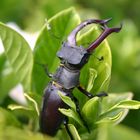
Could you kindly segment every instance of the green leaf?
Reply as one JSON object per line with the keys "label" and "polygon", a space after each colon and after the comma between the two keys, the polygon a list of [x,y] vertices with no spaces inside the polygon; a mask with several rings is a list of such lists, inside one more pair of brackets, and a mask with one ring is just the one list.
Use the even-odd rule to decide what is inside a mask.
{"label": "green leaf", "polygon": [[82,112],[83,116],[89,125],[92,126],[97,119],[99,115],[100,110],[99,101],[99,97],[94,97],[96,98],[93,98],[87,101],[84,105],[82,109]]}
{"label": "green leaf", "polygon": [[22,36],[12,29],[5,25],[1,23],[0,24],[0,37],[3,43],[5,51],[6,58],[7,58],[5,62],[5,69],[3,69],[3,71],[1,75],[2,80],[1,81],[2,86],[1,89],[2,94],[6,94],[12,87],[16,86],[16,84],[21,83],[26,91],[28,91],[30,90],[31,82],[31,75],[32,71],[33,59],[32,52],[28,44]]}
{"label": "green leaf", "polygon": [[8,105],[8,108],[14,112],[12,113],[14,113],[21,118],[25,118],[31,120],[32,122],[33,123],[38,125],[39,109],[41,99],[38,95],[34,94],[24,94],[24,95],[27,100],[27,104],[24,106],[16,104],[12,104]]}
{"label": "green leaf", "polygon": [[28,101],[29,104],[37,114],[39,117],[39,108],[37,102],[31,97],[27,94],[24,94],[24,95]]}
{"label": "green leaf", "polygon": [[5,54],[3,54],[0,59],[2,59],[0,71],[0,87],[1,91],[0,95],[1,99],[0,97],[0,102],[4,101],[3,100],[7,95],[7,94],[11,88],[12,89],[17,83],[17,80],[15,80],[17,79],[13,80],[15,77],[15,75],[9,63],[6,58]]}
{"label": "green leaf", "polygon": [[140,134],[136,131],[131,128],[125,127],[127,126],[120,125],[114,126],[107,124],[101,124],[98,129],[97,139],[95,140],[139,140],[140,136]]}
{"label": "green leaf", "polygon": [[127,100],[131,100],[133,96],[134,95],[130,92],[125,92],[127,93],[117,93],[119,94],[115,93],[109,93],[107,98],[103,98],[102,103],[102,113],[103,113],[107,111],[117,104],[121,102],[122,101]]}
{"label": "green leaf", "polygon": [[[56,58],[56,53],[59,49],[63,41],[76,25],[78,25],[80,21],[80,19],[78,15],[75,11],[74,8],[69,8],[59,13],[50,19],[44,26],[37,40],[34,51],[34,66],[33,75],[34,87],[36,92],[42,94],[43,91],[49,80],[42,66],[41,66],[36,63],[43,64],[47,64],[49,71],[52,72],[56,71],[57,65],[58,67],[59,61],[57,57]],[[47,27],[48,23],[51,28],[52,29],[48,29]]]}
{"label": "green leaf", "polygon": [[[132,101],[132,102],[131,101],[132,96],[132,93],[124,93],[122,94],[109,94],[109,97],[104,99],[102,103],[102,112],[99,118],[99,121],[96,123],[100,123],[106,121],[104,122],[109,121],[111,121],[115,123],[115,124],[119,123],[124,119],[128,112],[128,109],[132,108],[132,109],[134,108],[138,108],[138,101],[137,103]],[[130,103],[130,101],[132,105],[133,103],[134,105],[135,106],[127,105]],[[122,102],[122,106],[121,104]],[[124,107],[123,105],[124,103]],[[120,104],[120,108],[119,106]]]}
{"label": "green leaf", "polygon": [[4,54],[5,53],[1,54],[0,55],[0,74],[2,70],[3,69],[6,58]]}
{"label": "green leaf", "polygon": [[[110,79],[111,73],[111,64],[112,66],[111,57],[111,52],[108,44],[106,40],[105,39],[93,53],[90,57],[89,61],[81,71],[80,80],[80,84],[88,91],[93,94],[96,94],[102,91],[107,91]],[[78,39],[78,44],[81,45],[85,46],[86,48],[90,45],[86,45],[84,44],[89,44],[95,40],[96,40],[99,35],[99,29],[95,26],[96,27],[92,28],[88,31],[81,35]],[[84,104],[87,99],[80,91],[76,90],[74,93],[74,94],[80,101],[81,106]],[[99,60],[99,58],[104,58],[101,60]],[[91,76],[92,74],[92,78]]]}
{"label": "green leaf", "polygon": [[36,115],[39,116],[39,108],[37,103],[36,100],[35,100],[27,94],[24,94],[24,95],[27,100],[28,104],[25,106],[13,104],[11,104],[7,107],[11,110],[24,110],[25,112],[30,114],[31,112],[31,115],[33,111],[35,116]]}
{"label": "green leaf", "polygon": [[31,98],[35,101],[38,107],[40,107],[42,104],[42,95],[37,94],[33,93],[28,93],[28,94],[30,97]]}
{"label": "green leaf", "polygon": [[101,115],[99,119],[100,120],[96,122],[96,124],[109,123],[116,123],[114,124],[118,123],[124,119],[123,115],[124,117],[124,110],[114,110],[116,111],[109,112],[103,116]]}
{"label": "green leaf", "polygon": [[121,108],[134,109],[140,109],[140,102],[139,101],[131,100],[124,100],[126,101],[121,101],[120,104],[119,102],[117,106],[116,104],[116,108]]}
{"label": "green leaf", "polygon": [[13,126],[19,127],[22,125],[20,123],[16,118],[11,112],[0,107],[0,126],[8,126],[12,125]]}
{"label": "green leaf", "polygon": [[11,104],[9,106],[8,104],[8,109],[13,110],[21,109],[26,110],[32,110],[29,108],[21,105]]}
{"label": "green leaf", "polygon": [[7,140],[5,139],[12,140],[16,140],[14,139],[21,140],[45,140],[43,139],[48,140],[59,140],[56,138],[50,137],[46,135],[44,137],[42,134],[38,133],[34,133],[28,130],[22,129],[17,128],[12,126],[8,126],[4,128],[3,129],[0,125],[0,139],[3,140]]}
{"label": "green leaf", "polygon": [[[80,80],[83,86],[87,88],[89,83],[86,81],[89,81],[91,74],[91,69],[95,70],[94,71],[94,77],[93,86],[90,92],[95,93],[102,91],[106,91],[108,87],[108,81],[110,80],[111,68],[111,54],[109,46],[106,40],[104,41],[103,41],[91,56],[89,61],[88,63],[82,71]],[[78,44],[84,44],[89,43],[89,44],[93,42],[99,35],[99,30],[96,26],[95,28],[91,28],[91,30],[82,35],[79,39]],[[100,58],[103,57],[103,60],[100,61],[98,58]],[[89,45],[85,47],[87,48]]]}
{"label": "green leaf", "polygon": [[[11,82],[11,84],[7,84],[10,86],[8,87],[7,85],[7,88],[5,88],[5,84],[6,86],[5,82],[2,81],[6,81],[5,78],[7,77],[2,74],[4,73],[6,73],[5,65],[6,61],[6,56],[3,54],[5,53],[1,54],[0,55],[0,93],[1,91],[0,96],[0,102],[2,102],[4,97],[5,97],[5,95],[6,91],[7,91],[13,86]],[[9,73],[7,73],[7,76],[9,74],[10,75],[11,72],[9,70]],[[4,71],[5,69],[5,72]],[[8,72],[8,69],[7,71]]]}
{"label": "green leaf", "polygon": [[59,108],[59,111],[63,114],[73,119],[79,124],[83,127],[83,123],[79,117],[79,115],[74,111],[70,109],[67,109]]}
{"label": "green leaf", "polygon": [[89,93],[93,87],[95,79],[96,79],[97,75],[97,71],[94,69],[90,68],[89,71],[89,78],[87,88],[86,88]]}
{"label": "green leaf", "polygon": [[74,125],[70,124],[68,124],[68,126],[72,135],[73,135],[74,139],[75,140],[81,140],[80,136],[79,136],[78,132],[75,127]]}
{"label": "green leaf", "polygon": [[61,98],[67,105],[71,107],[71,110],[72,108],[75,112],[76,110],[76,106],[74,102],[72,101],[70,97],[63,95],[59,90],[58,93]]}

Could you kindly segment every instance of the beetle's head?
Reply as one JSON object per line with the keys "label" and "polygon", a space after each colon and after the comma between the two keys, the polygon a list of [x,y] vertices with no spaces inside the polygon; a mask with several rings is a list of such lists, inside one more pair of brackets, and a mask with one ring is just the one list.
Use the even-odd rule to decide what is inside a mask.
{"label": "beetle's head", "polygon": [[83,65],[87,63],[89,57],[89,53],[81,46],[77,47],[78,46],[73,47],[71,46],[66,42],[64,42],[62,47],[61,50],[57,52],[57,56],[61,59],[62,63],[63,63],[68,67],[74,69],[80,69]]}
{"label": "beetle's head", "polygon": [[[122,26],[122,25],[118,28],[109,28],[107,25],[107,23],[112,19],[100,20],[94,19],[91,19],[87,20],[78,25],[69,35],[66,42],[63,43],[61,50],[60,49],[57,53],[57,55],[61,60],[61,61],[65,66],[70,68],[71,69],[81,69],[88,61],[90,55],[96,47],[98,47],[101,42],[110,34],[114,32],[119,32],[121,30]],[[94,23],[101,25],[101,27],[103,31],[99,37],[93,42],[91,44],[88,48],[85,48],[81,46],[77,46],[76,40],[76,36],[77,34],[81,29],[89,24],[91,24]]]}

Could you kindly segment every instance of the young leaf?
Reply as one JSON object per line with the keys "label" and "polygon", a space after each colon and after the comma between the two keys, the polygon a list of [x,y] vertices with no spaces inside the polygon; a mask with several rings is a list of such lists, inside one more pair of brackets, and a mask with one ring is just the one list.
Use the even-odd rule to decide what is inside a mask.
{"label": "young leaf", "polygon": [[45,72],[42,66],[38,64],[47,64],[48,68],[49,71],[54,72],[56,69],[58,65],[59,61],[56,55],[56,53],[59,49],[63,41],[67,36],[74,28],[75,26],[79,24],[80,20],[80,19],[74,8],[69,8],[59,13],[53,17],[49,20],[48,21],[47,26],[48,24],[50,25],[50,29],[47,28],[46,23],[44,26],[37,40],[34,51],[34,64],[35,62],[33,74],[34,87],[37,92],[41,94],[47,84],[47,83],[49,80],[47,77]]}
{"label": "young leaf", "polygon": [[[27,118],[31,119],[31,117],[35,119],[36,118],[38,118],[39,114],[39,110],[37,101],[35,99],[39,100],[37,99],[39,98],[41,98],[36,95],[35,94],[33,98],[32,96],[34,95],[30,94],[24,94],[24,95],[27,100],[27,104],[24,106],[16,104],[12,104],[8,105],[8,109],[12,110],[13,111],[17,114],[19,115],[22,114],[22,116],[26,116]],[[40,106],[40,103],[39,104]]]}
{"label": "young leaf", "polygon": [[134,109],[140,109],[140,102],[139,101],[131,100],[124,100],[126,101],[121,101],[120,104],[119,102],[117,106],[116,104],[116,108],[121,108]]}
{"label": "young leaf", "polygon": [[134,95],[130,92],[125,92],[127,93],[117,93],[119,94],[113,93],[109,93],[108,97],[103,99],[102,102],[102,113],[106,112],[107,111],[115,105],[121,102],[122,101],[127,100],[131,100],[133,96]]}
{"label": "young leaf", "polygon": [[37,102],[27,94],[24,94],[24,95],[28,101],[28,103],[29,103],[31,107],[33,107],[34,110],[37,114],[39,117],[39,110]]}
{"label": "young leaf", "polygon": [[128,111],[125,112],[124,110],[114,110],[116,111],[108,112],[102,116],[103,115],[100,116],[98,121],[96,121],[96,124],[109,123],[116,123],[114,124],[118,123],[124,119],[124,112],[126,114]]}
{"label": "young leaf", "polygon": [[84,105],[82,109],[82,112],[83,116],[86,120],[89,125],[92,126],[97,119],[100,111],[99,101],[99,97],[94,97],[96,98],[93,98],[87,101]]}
{"label": "young leaf", "polygon": [[[10,87],[11,83],[15,83],[11,85],[14,87],[16,84],[21,83],[26,91],[28,91],[30,90],[31,82],[31,75],[32,71],[33,59],[32,52],[28,44],[22,36],[12,29],[5,25],[1,23],[0,24],[0,37],[3,43],[5,51],[5,54],[7,58],[6,64],[4,64],[8,66],[7,72],[9,73],[6,73],[6,71],[3,72],[1,76],[3,83],[6,83],[3,88],[7,88]],[[11,75],[8,75],[9,74]]]}
{"label": "young leaf", "polygon": [[73,119],[77,122],[83,127],[83,124],[80,118],[79,119],[79,115],[74,111],[70,109],[66,109],[60,108],[59,111],[63,114]]}
{"label": "young leaf", "polygon": [[[84,87],[91,93],[95,94],[101,91],[106,91],[108,88],[109,83],[111,74],[111,64],[112,66],[111,57],[111,52],[108,44],[106,40],[101,43],[101,44],[90,57],[89,61],[81,71],[80,80],[80,84]],[[96,28],[93,28],[79,37],[78,40],[78,44],[80,45],[84,44],[83,45],[88,43],[89,44],[95,40],[99,35],[99,31],[96,26]],[[74,95],[80,100],[80,104],[83,105],[87,99],[86,97],[85,99],[85,95],[81,94],[77,89],[75,93],[74,91]],[[91,78],[91,69],[94,70],[92,77],[94,77],[92,80],[92,83],[93,85],[89,87],[88,85],[90,81],[89,81]],[[84,46],[87,48],[89,45]]]}
{"label": "young leaf", "polygon": [[29,108],[21,105],[11,104],[9,106],[8,104],[8,109],[13,110],[21,109],[22,111],[22,109],[25,110],[32,110]]}
{"label": "young leaf", "polygon": [[70,97],[63,95],[59,90],[58,93],[62,100],[68,105],[70,105],[68,106],[72,108],[70,109],[74,109],[72,110],[76,111],[76,106],[74,102],[72,101]]}
{"label": "young leaf", "polygon": [[68,125],[70,130],[70,131],[72,134],[74,138],[74,140],[81,140],[81,139],[74,125],[70,124]]}
{"label": "young leaf", "polygon": [[[82,71],[80,79],[80,81],[84,87],[87,87],[88,85],[88,79],[90,79],[89,69],[94,69],[96,71],[95,76],[94,84],[92,90],[89,91],[95,93],[102,91],[106,91],[108,87],[108,80],[110,80],[111,68],[111,52],[108,44],[106,40],[104,41],[103,41],[101,45],[95,50],[91,56],[89,61],[88,63]],[[82,45],[83,44],[87,44],[85,43],[91,44],[99,35],[99,31],[97,27],[93,28],[89,31],[82,35],[79,39],[78,44]],[[99,60],[100,58],[104,58],[100,60]],[[86,46],[86,47],[87,48],[89,45]],[[107,82],[107,86],[106,84]]]}
{"label": "young leaf", "polygon": [[89,76],[87,88],[86,88],[89,93],[93,87],[95,79],[97,78],[97,71],[94,69],[90,68],[89,71]]}
{"label": "young leaf", "polygon": [[[107,98],[103,100],[102,105],[103,105],[103,109],[102,112],[104,112],[100,115],[99,122],[97,123],[101,122],[105,120],[106,122],[106,119],[115,122],[113,123],[117,123],[121,122],[124,119],[128,112],[128,109],[138,109],[139,107],[139,102],[132,101],[130,100],[132,97],[132,93],[126,93],[122,94],[109,94],[108,100]],[[120,108],[119,106],[120,104]]]}

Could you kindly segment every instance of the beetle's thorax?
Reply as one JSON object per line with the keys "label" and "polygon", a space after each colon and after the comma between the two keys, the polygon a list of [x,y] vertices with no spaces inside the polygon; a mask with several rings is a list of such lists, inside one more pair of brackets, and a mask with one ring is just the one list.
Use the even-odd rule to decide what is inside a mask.
{"label": "beetle's thorax", "polygon": [[57,70],[56,74],[54,75],[53,80],[59,84],[59,85],[65,89],[73,89],[73,88],[78,86],[79,84],[80,71],[78,70],[71,70],[64,66],[65,65],[60,65]]}

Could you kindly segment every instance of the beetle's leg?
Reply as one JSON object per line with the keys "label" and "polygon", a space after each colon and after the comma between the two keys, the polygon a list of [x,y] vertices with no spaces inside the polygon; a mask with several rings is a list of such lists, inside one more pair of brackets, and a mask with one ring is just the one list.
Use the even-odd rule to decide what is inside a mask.
{"label": "beetle's leg", "polygon": [[41,66],[42,66],[46,74],[49,78],[52,78],[53,76],[54,75],[49,72],[47,64],[41,64],[37,62],[36,63]]}
{"label": "beetle's leg", "polygon": [[71,140],[75,140],[74,139],[68,127],[68,119],[69,118],[65,117],[63,122],[65,126],[67,132]]}
{"label": "beetle's leg", "polygon": [[73,101],[74,101],[76,106],[76,110],[79,115],[79,116],[83,123],[89,133],[90,133],[89,127],[88,126],[86,122],[81,114],[79,103],[79,102],[76,97],[73,96],[71,97]]}
{"label": "beetle's leg", "polygon": [[98,97],[103,97],[108,95],[108,94],[104,92],[100,92],[99,94],[95,95],[93,95],[89,92],[85,90],[82,86],[78,86],[78,89],[89,98]]}

